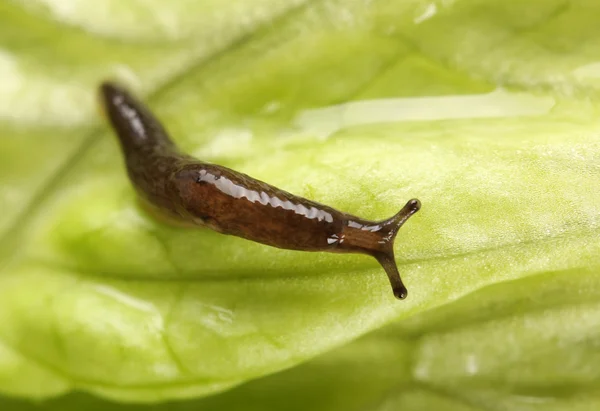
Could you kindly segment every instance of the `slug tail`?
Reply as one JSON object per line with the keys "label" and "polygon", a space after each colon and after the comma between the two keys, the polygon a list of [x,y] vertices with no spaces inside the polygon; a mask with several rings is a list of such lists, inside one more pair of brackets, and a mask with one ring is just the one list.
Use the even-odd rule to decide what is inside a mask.
{"label": "slug tail", "polygon": [[383,227],[382,231],[384,244],[381,250],[373,254],[373,255],[381,265],[385,271],[389,279],[395,297],[399,299],[405,299],[408,292],[401,279],[395,260],[394,251],[393,247],[395,238],[399,230],[406,221],[421,208],[421,202],[417,199],[411,199],[397,214],[381,223]]}
{"label": "slug tail", "polygon": [[124,88],[115,83],[108,81],[103,81],[99,87],[100,109],[102,116],[108,119],[116,133],[126,155],[147,149],[151,151],[155,148],[168,149],[174,149],[174,145],[160,122],[152,113],[147,106],[140,102]]}

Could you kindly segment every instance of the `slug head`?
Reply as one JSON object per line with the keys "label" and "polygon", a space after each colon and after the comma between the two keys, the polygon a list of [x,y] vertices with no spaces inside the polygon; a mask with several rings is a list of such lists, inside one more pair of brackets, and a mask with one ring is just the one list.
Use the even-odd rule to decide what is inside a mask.
{"label": "slug head", "polygon": [[394,295],[398,299],[406,299],[408,292],[401,279],[395,259],[393,246],[395,238],[399,230],[406,221],[421,208],[421,202],[417,199],[412,199],[395,215],[389,219],[381,222],[382,228],[380,232],[381,238],[375,250],[371,251],[370,254],[375,257],[385,271],[389,279]]}

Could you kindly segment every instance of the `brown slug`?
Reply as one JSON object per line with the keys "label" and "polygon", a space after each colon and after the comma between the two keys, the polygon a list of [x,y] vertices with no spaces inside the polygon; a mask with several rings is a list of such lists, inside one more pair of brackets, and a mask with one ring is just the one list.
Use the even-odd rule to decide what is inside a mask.
{"label": "brown slug", "polygon": [[367,254],[377,259],[387,274],[395,296],[403,300],[407,295],[395,262],[393,245],[396,234],[409,217],[420,209],[420,200],[412,199],[393,217],[380,221],[369,221],[294,195],[226,167],[203,162],[180,152],[158,120],[147,107],[118,85],[105,81],[99,88],[102,106],[120,141],[129,177],[139,196],[156,211],[177,221],[208,227],[221,233],[232,235],[275,247],[293,250]]}

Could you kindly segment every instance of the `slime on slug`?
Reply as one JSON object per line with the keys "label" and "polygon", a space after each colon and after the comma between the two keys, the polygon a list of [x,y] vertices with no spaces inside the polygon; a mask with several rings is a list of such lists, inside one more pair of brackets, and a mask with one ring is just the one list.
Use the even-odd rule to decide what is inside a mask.
{"label": "slime on slug", "polygon": [[291,250],[365,254],[374,257],[385,270],[397,299],[405,299],[408,292],[402,281],[395,262],[393,243],[400,228],[421,206],[419,200],[412,199],[396,214],[389,219],[378,221],[366,220],[313,201],[294,195],[244,174],[219,165],[203,162],[179,151],[159,121],[148,108],[123,88],[110,82],[104,82],[100,87],[102,106],[119,139],[129,177],[140,198],[155,212],[178,222],[208,227],[221,233],[232,235],[271,246]]}

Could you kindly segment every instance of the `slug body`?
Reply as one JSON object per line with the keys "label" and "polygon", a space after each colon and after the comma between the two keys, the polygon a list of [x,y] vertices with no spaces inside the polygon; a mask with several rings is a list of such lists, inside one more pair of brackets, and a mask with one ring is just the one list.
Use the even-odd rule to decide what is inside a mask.
{"label": "slug body", "polygon": [[380,221],[365,220],[292,194],[228,168],[200,161],[179,151],[161,124],[148,109],[125,90],[112,83],[103,83],[100,88],[102,105],[120,141],[129,177],[139,196],[155,210],[173,219],[193,225],[206,226],[221,233],[233,235],[271,246],[293,250],[367,254],[377,259],[387,273],[395,296],[400,299],[406,298],[407,291],[402,282],[395,263],[393,245],[396,234],[405,221],[420,208],[420,202],[413,198],[393,217]]}

